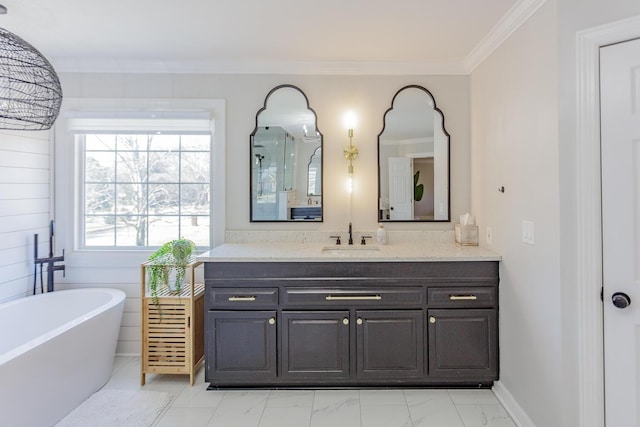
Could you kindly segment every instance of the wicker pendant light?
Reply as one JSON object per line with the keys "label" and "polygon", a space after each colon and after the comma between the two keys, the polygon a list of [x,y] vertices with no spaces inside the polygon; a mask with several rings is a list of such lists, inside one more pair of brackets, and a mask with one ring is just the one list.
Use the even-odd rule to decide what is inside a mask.
{"label": "wicker pendant light", "polygon": [[45,130],[51,128],[58,115],[62,99],[62,90],[57,74],[47,59],[35,48],[18,36],[0,27],[0,129],[19,130]]}

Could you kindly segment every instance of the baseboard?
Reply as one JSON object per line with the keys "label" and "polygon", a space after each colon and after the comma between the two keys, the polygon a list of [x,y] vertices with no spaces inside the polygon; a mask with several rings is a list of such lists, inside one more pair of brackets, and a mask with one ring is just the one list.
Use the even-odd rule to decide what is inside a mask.
{"label": "baseboard", "polygon": [[508,413],[514,422],[519,427],[536,427],[532,420],[531,420],[527,414],[517,402],[507,388],[499,381],[495,381],[492,390],[502,405]]}

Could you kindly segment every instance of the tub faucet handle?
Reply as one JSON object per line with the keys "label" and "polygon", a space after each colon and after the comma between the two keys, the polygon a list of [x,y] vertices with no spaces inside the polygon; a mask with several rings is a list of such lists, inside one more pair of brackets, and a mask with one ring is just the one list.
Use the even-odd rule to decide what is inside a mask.
{"label": "tub faucet handle", "polygon": [[341,236],[337,235],[339,236],[330,236],[330,238],[335,239],[336,239],[336,243],[334,244],[339,245],[341,244]]}

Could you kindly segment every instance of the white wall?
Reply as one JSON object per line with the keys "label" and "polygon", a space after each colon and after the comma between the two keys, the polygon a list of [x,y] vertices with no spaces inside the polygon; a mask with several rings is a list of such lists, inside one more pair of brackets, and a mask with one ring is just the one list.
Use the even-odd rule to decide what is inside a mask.
{"label": "white wall", "polygon": [[[348,143],[347,133],[343,126],[343,114],[352,109],[358,117],[353,143],[361,150],[359,157],[354,163],[356,191],[354,201],[353,223],[357,230],[375,230],[377,221],[377,136],[382,128],[382,117],[397,90],[408,84],[421,84],[432,92],[440,109],[444,111],[447,129],[451,133],[452,179],[452,218],[467,211],[470,203],[469,173],[469,76],[326,76],[248,75],[80,74],[62,74],[61,79],[67,97],[110,98],[200,98],[223,99],[227,100],[227,149],[226,153],[227,169],[227,230],[264,230],[268,229],[291,230],[342,230],[347,226],[348,200],[345,185],[347,166],[342,150]],[[250,224],[249,219],[249,136],[255,125],[255,113],[263,106],[265,97],[272,88],[283,83],[294,84],[304,91],[318,117],[318,126],[324,137],[324,187],[325,223],[307,224]],[[391,229],[413,229],[409,224],[394,224]]]}
{"label": "white wall", "polygon": [[[472,210],[476,212],[482,243],[503,256],[500,271],[500,314],[501,384],[513,396],[534,425],[550,427],[562,425],[562,338],[561,331],[560,278],[558,126],[556,10],[555,1],[549,1],[521,27],[471,74],[472,169]],[[535,246],[521,241],[521,223],[524,219],[535,223]],[[485,240],[486,227],[492,227],[492,244],[488,246]],[[504,193],[497,191],[504,185]]]}
{"label": "white wall", "polygon": [[47,256],[49,237],[48,229],[50,205],[50,154],[49,132],[43,131],[0,131],[0,302],[28,295],[32,292],[33,280],[33,234],[39,234],[39,256]]}
{"label": "white wall", "polygon": [[[377,135],[381,131],[384,112],[389,108],[394,94],[406,84],[419,84],[430,90],[445,116],[447,129],[451,136],[451,173],[452,219],[470,209],[469,76],[363,76],[247,75],[87,74],[64,73],[60,76],[66,98],[147,98],[222,99],[226,100],[226,229],[231,230],[299,230],[346,231],[349,220],[349,203],[345,188],[348,164],[343,155],[343,149],[348,143],[347,131],[343,126],[343,114],[352,109],[358,118],[353,141],[360,151],[358,159],[354,161],[354,197],[352,219],[356,232],[367,231],[371,233],[377,229]],[[255,115],[264,104],[265,97],[272,88],[283,83],[294,84],[305,92],[318,117],[318,127],[324,137],[323,159],[324,165],[323,199],[325,219],[323,223],[249,223],[249,137],[255,126]],[[68,245],[67,279],[57,280],[58,288],[88,286],[109,286],[123,289],[127,294],[118,353],[139,353],[140,318],[139,295],[139,264],[149,254],[135,253],[124,257],[108,252],[97,258],[91,254],[76,252]],[[388,230],[436,229],[453,228],[453,224],[413,224],[400,223],[387,225]],[[56,211],[58,216],[71,215],[72,207],[58,204]],[[71,168],[69,161],[56,164],[56,168]]]}

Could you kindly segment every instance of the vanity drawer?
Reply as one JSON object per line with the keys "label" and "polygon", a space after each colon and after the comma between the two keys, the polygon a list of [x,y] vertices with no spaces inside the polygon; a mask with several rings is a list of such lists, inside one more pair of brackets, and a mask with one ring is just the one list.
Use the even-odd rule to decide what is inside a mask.
{"label": "vanity drawer", "polygon": [[392,304],[395,306],[410,307],[419,307],[424,304],[423,289],[419,287],[411,288],[375,288],[371,289],[351,288],[315,288],[297,287],[295,288],[285,288],[283,292],[282,304],[285,306],[294,306],[299,307],[306,306],[341,307],[365,306],[369,307],[373,306],[380,307]]}
{"label": "vanity drawer", "polygon": [[232,309],[236,308],[241,309],[262,309],[270,307],[276,308],[278,301],[278,288],[209,288],[209,309]]}
{"label": "vanity drawer", "polygon": [[429,307],[440,307],[453,308],[458,307],[462,308],[477,307],[492,307],[497,306],[497,289],[492,287],[448,287],[436,288],[432,287],[427,290],[427,300]]}

